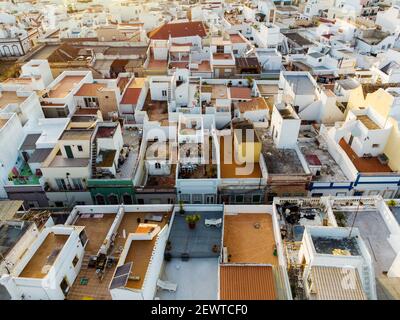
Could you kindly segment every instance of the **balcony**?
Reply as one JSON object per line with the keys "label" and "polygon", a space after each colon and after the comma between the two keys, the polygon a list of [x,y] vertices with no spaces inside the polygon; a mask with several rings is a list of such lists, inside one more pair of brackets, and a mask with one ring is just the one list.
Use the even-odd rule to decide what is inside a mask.
{"label": "balcony", "polygon": [[27,163],[24,162],[23,164],[18,167],[17,165],[13,167],[13,168],[8,177],[9,184],[16,186],[25,185],[40,185],[41,172],[39,171],[35,173],[33,173]]}

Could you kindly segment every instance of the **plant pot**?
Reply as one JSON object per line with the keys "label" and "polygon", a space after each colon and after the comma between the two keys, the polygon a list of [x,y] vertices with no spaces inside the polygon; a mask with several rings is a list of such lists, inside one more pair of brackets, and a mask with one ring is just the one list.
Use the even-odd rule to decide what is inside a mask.
{"label": "plant pot", "polygon": [[194,222],[189,222],[188,225],[190,229],[195,229],[196,225],[196,223]]}

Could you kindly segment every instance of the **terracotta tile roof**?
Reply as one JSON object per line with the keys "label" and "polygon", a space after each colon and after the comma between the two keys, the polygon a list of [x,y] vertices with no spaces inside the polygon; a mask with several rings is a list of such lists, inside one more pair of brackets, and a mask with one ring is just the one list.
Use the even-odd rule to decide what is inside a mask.
{"label": "terracotta tile roof", "polygon": [[239,102],[238,105],[240,112],[243,113],[247,111],[253,111],[258,110],[269,109],[269,107],[267,103],[264,98],[260,97],[256,97],[258,98],[253,98],[252,100],[243,102]]}
{"label": "terracotta tile roof", "polygon": [[230,87],[230,94],[232,99],[251,99],[251,89],[246,87]]}
{"label": "terracotta tile roof", "polygon": [[354,273],[343,273],[343,269],[338,267],[332,267],[314,266],[311,270],[311,276],[314,292],[311,297],[311,299],[320,300],[365,300],[367,299],[363,289],[358,271],[356,269],[354,274],[355,280],[350,282],[355,285],[347,288],[343,285],[344,281],[350,281],[345,279]]}
{"label": "terracotta tile roof", "polygon": [[276,292],[272,267],[263,265],[246,265],[226,264],[220,266],[219,285],[220,283],[220,300],[276,300]]}
{"label": "terracotta tile roof", "polygon": [[140,95],[142,89],[140,88],[127,88],[122,98],[121,103],[122,104],[130,104],[135,105],[137,102]]}
{"label": "terracotta tile roof", "polygon": [[99,89],[106,87],[106,85],[101,83],[84,83],[79,90],[75,95],[76,96],[80,96],[93,97],[97,96],[97,93]]}
{"label": "terracotta tile roof", "polygon": [[194,22],[174,23],[168,23],[148,33],[149,38],[153,40],[168,40],[170,35],[174,38],[183,37],[196,36],[197,35],[201,37],[205,37],[207,33],[203,22],[199,21]]}

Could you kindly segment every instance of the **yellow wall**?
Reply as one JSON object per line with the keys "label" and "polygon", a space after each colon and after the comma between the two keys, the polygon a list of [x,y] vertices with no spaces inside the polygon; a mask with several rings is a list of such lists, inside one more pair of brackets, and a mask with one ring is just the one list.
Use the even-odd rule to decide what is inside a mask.
{"label": "yellow wall", "polygon": [[[394,97],[381,88],[374,92],[368,94],[364,100],[361,88],[360,86],[352,91],[349,97],[348,110],[360,107],[371,107],[382,117],[386,119],[393,103]],[[384,153],[388,156],[390,168],[394,171],[400,171],[400,130],[397,121],[393,118],[389,116],[387,121],[393,125],[391,132],[384,150]]]}
{"label": "yellow wall", "polygon": [[237,158],[240,163],[254,163],[259,162],[259,159],[261,151],[262,146],[260,142],[259,141],[253,142],[243,142],[243,141],[239,144],[235,133],[234,138],[234,145]]}

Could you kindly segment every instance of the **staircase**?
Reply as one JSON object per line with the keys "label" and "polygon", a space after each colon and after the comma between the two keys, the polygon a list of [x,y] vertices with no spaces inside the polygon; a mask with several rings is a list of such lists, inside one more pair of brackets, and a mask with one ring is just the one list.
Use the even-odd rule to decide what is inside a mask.
{"label": "staircase", "polygon": [[95,140],[92,144],[91,153],[91,169],[92,177],[96,177],[97,173],[96,167],[97,153],[97,144]]}

